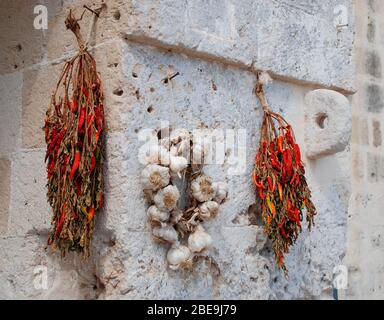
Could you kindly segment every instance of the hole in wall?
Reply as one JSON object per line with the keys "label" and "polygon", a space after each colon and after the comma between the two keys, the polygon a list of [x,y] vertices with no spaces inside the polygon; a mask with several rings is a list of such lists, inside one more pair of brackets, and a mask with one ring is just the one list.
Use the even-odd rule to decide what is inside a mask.
{"label": "hole in wall", "polygon": [[122,96],[124,92],[121,88],[118,88],[114,90],[113,93],[114,94],[120,96]]}
{"label": "hole in wall", "polygon": [[117,10],[113,13],[113,17],[115,20],[119,20],[121,16],[120,12],[121,11]]}
{"label": "hole in wall", "polygon": [[149,113],[152,113],[154,110],[153,106],[149,106],[147,109],[148,114]]}
{"label": "hole in wall", "polygon": [[327,127],[328,123],[328,115],[324,113],[318,113],[320,114],[316,115],[316,122],[318,126],[322,129],[325,129],[323,128]]}

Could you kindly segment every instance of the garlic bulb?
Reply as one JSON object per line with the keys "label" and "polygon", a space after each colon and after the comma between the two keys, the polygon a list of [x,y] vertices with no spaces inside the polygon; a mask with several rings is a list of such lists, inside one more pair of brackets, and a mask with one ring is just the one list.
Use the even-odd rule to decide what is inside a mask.
{"label": "garlic bulb", "polygon": [[175,173],[179,173],[185,169],[188,165],[188,161],[186,158],[177,156],[172,156],[170,159],[170,167],[171,171]]}
{"label": "garlic bulb", "polygon": [[181,266],[185,265],[191,257],[191,252],[189,248],[183,245],[176,245],[174,244],[169,250],[167,254],[167,260],[171,269],[175,270],[179,268]]}
{"label": "garlic bulb", "polygon": [[162,226],[153,228],[152,231],[152,233],[154,237],[169,243],[174,243],[178,241],[178,234],[176,230],[171,226],[166,224],[162,224]]}
{"label": "garlic bulb", "polygon": [[196,178],[196,179],[192,181],[191,186],[192,193],[195,199],[199,201],[200,202],[204,202],[210,200],[214,197],[215,193],[215,191],[213,187],[212,186],[212,182],[210,178],[205,175],[201,175]]}
{"label": "garlic bulb", "polygon": [[226,183],[224,182],[216,182],[212,184],[215,191],[214,201],[218,202],[216,203],[220,203],[225,199],[226,199],[228,192],[228,188]]}
{"label": "garlic bulb", "polygon": [[184,140],[189,140],[190,138],[190,134],[188,130],[180,128],[176,128],[178,129],[173,130],[170,135],[170,139],[173,144],[176,144]]}
{"label": "garlic bulb", "polygon": [[200,217],[205,220],[216,216],[218,212],[219,206],[219,204],[215,201],[208,201],[203,203],[199,206],[200,212]]}
{"label": "garlic bulb", "polygon": [[158,191],[156,195],[154,197],[154,202],[157,207],[161,210],[170,211],[175,208],[180,197],[180,194],[176,186],[170,185],[168,185],[168,186]]}
{"label": "garlic bulb", "polygon": [[155,164],[148,164],[143,170],[141,174],[141,182],[143,185],[144,189],[158,190],[159,189],[169,184],[170,178],[169,169],[165,167]]}
{"label": "garlic bulb", "polygon": [[189,249],[193,252],[200,252],[207,248],[211,246],[212,242],[212,238],[209,234],[205,232],[204,228],[200,225],[198,225],[194,233],[190,234],[188,240],[188,245]]}
{"label": "garlic bulb", "polygon": [[150,221],[155,221],[164,222],[168,220],[170,216],[170,213],[166,211],[159,210],[156,206],[153,205],[148,208],[147,212],[148,218],[149,216]]}

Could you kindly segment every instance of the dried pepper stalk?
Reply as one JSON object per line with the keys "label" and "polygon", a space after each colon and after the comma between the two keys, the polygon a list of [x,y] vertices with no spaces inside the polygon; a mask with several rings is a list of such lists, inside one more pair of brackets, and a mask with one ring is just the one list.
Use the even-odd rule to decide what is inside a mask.
{"label": "dried pepper stalk", "polygon": [[65,63],[60,77],[52,96],[50,105],[46,114],[44,130],[47,149],[45,158],[47,165],[48,190],[47,194],[48,200],[53,209],[52,230],[48,240],[48,244],[59,248],[63,256],[69,250],[83,253],[85,257],[90,255],[89,249],[95,222],[95,212],[102,207],[103,191],[103,142],[104,120],[103,92],[100,78],[96,70],[96,62],[92,56],[87,50],[80,33],[80,26],[70,11],[65,23],[67,27],[74,32],[79,43],[80,49],[77,55]]}
{"label": "dried pepper stalk", "polygon": [[272,246],[278,267],[282,269],[287,277],[288,271],[284,262],[284,255],[289,252],[289,248],[295,243],[302,228],[301,223],[303,219],[303,210],[306,209],[306,218],[309,230],[314,225],[315,207],[311,200],[311,193],[306,181],[304,166],[302,160],[299,146],[296,142],[291,125],[280,115],[271,111],[268,106],[264,93],[263,84],[258,75],[256,93],[264,112],[260,136],[259,148],[256,157],[256,162],[252,177],[261,201],[261,214],[265,223],[264,230],[272,242]]}

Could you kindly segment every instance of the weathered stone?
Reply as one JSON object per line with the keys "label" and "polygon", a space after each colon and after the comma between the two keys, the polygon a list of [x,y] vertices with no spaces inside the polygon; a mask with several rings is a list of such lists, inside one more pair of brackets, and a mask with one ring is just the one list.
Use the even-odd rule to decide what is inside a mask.
{"label": "weathered stone", "polygon": [[44,134],[43,130],[45,115],[50,103],[52,93],[56,86],[62,65],[58,64],[56,65],[50,65],[40,66],[35,69],[28,70],[23,73],[22,103],[23,107],[22,112],[22,144],[23,148],[40,148],[45,146]]}
{"label": "weathered stone", "polygon": [[380,57],[377,52],[373,51],[370,51],[366,53],[366,72],[370,75],[377,78],[381,78],[382,74],[382,69]]}
{"label": "weathered stone", "polygon": [[325,155],[333,154],[344,150],[350,139],[351,131],[351,110],[349,102],[346,97],[334,91],[321,89],[308,92],[305,97],[305,135],[304,139],[306,146],[306,154],[308,158],[315,159]]}
{"label": "weathered stone", "polygon": [[0,201],[1,205],[0,210],[0,235],[4,233],[7,229],[8,221],[8,217],[10,198],[10,192],[11,188],[10,187],[11,167],[11,163],[8,159],[0,158],[0,178],[1,176],[0,185]]}
{"label": "weathered stone", "polygon": [[368,41],[372,43],[375,42],[376,28],[375,22],[371,20],[368,24],[367,27],[367,37]]}
{"label": "weathered stone", "polygon": [[360,126],[358,130],[359,132],[360,140],[360,144],[363,145],[368,145],[369,143],[369,135],[368,120],[366,119],[361,119]]}
{"label": "weathered stone", "polygon": [[368,152],[367,155],[367,175],[368,181],[373,182],[379,182],[383,176],[383,172],[382,168],[384,164],[383,158],[378,154]]}
{"label": "weathered stone", "polygon": [[[305,158],[307,177],[318,212],[315,229],[309,234],[305,229],[286,259],[291,278],[287,281],[276,268],[270,242],[265,238],[257,209],[255,191],[249,176],[253,169],[262,112],[254,95],[255,75],[247,70],[255,61],[253,68],[269,69],[276,80],[266,88],[266,95],[273,111],[281,113],[293,126],[297,140],[305,153],[303,112],[304,98],[308,84],[317,88],[325,85],[344,92],[353,90],[352,38],[354,27],[352,0],[343,0],[347,13],[347,22],[342,16],[343,8],[336,7],[334,1],[243,1],[235,5],[233,1],[107,1],[90,40],[90,50],[94,53],[104,86],[106,113],[105,205],[98,214],[92,247],[93,257],[85,266],[71,254],[64,260],[44,249],[50,227],[51,209],[46,202],[46,179],[43,136],[41,129],[51,93],[65,59],[76,53],[77,45],[72,34],[63,25],[69,7],[76,8],[76,15],[81,15],[83,3],[96,8],[86,0],[55,0],[48,3],[49,29],[36,33],[44,38],[28,40],[31,30],[25,31],[24,26],[30,27],[33,1],[26,7],[28,12],[13,10],[17,22],[24,16],[29,20],[14,34],[35,49],[20,67],[24,67],[22,148],[17,144],[5,150],[12,153],[11,195],[7,231],[0,243],[0,298],[43,298],[204,299],[208,298],[275,299],[309,298],[328,299],[332,297],[332,269],[341,263],[345,253],[347,212],[350,198],[350,152],[348,147],[336,154],[312,161]],[[138,151],[144,142],[137,138],[142,129],[157,129],[163,120],[169,120],[172,127],[207,128],[222,131],[226,140],[231,129],[244,131],[245,139],[226,144],[222,162],[205,166],[204,171],[216,181],[227,181],[229,189],[229,198],[221,205],[218,217],[203,225],[213,238],[213,248],[206,253],[211,258],[201,258],[194,272],[168,269],[165,260],[167,247],[154,242],[148,227],[145,202],[139,179],[143,165],[138,157]],[[48,268],[48,289],[35,289],[35,268],[41,266]],[[7,41],[0,70],[8,72],[13,60],[22,61],[21,53],[13,57]],[[91,16],[87,10],[81,23],[82,34],[86,37]],[[161,80],[177,71],[181,74],[167,84]],[[13,38],[12,30],[5,28],[0,37]],[[0,150],[12,139],[0,137]],[[1,123],[16,123],[13,118],[8,115]],[[377,244],[377,233],[373,233],[368,242]],[[37,59],[34,51],[44,53],[44,57]],[[9,7],[23,6],[18,0]],[[18,86],[13,83],[5,89],[12,90]]]}
{"label": "weathered stone", "polygon": [[0,156],[5,155],[7,156],[21,146],[21,104],[21,97],[22,77],[20,73],[16,73],[9,75],[4,75],[0,76],[0,152]]}
{"label": "weathered stone", "polygon": [[[239,6],[229,1],[205,1],[197,0],[185,2],[153,1],[144,0],[127,4],[127,9],[131,13],[125,33],[128,39],[181,50],[187,50],[192,54],[226,60],[249,68],[254,61],[257,68],[268,70],[281,77],[330,85],[350,91],[354,89],[353,78],[352,50],[353,38],[353,18],[351,1],[345,0],[341,14],[333,1],[311,1],[310,3],[302,1],[259,1],[244,0]],[[334,24],[341,19],[342,28]]]}
{"label": "weathered stone", "polygon": [[380,121],[375,120],[374,119],[372,123],[373,131],[373,144],[376,148],[377,147],[381,146],[382,140],[381,125]]}
{"label": "weathered stone", "polygon": [[364,158],[362,153],[358,151],[356,151],[352,153],[352,167],[354,168],[353,175],[356,180],[361,180],[364,176],[365,171],[365,167]]}
{"label": "weathered stone", "polygon": [[0,47],[0,74],[14,72],[37,63],[43,59],[45,51],[44,47],[46,42],[44,38],[44,30],[36,30],[33,24],[35,16],[33,9],[36,5],[41,3],[38,1],[30,1],[26,2],[22,0],[16,0],[14,1],[2,1],[0,5],[0,10],[2,14],[2,18],[0,22],[0,43],[2,44]]}
{"label": "weathered stone", "polygon": [[8,235],[17,236],[24,236],[29,232],[46,232],[50,227],[51,213],[51,209],[46,199],[46,167],[44,161],[45,151],[40,149],[32,151],[16,153],[13,157],[12,170],[12,180],[11,187],[12,193],[9,214]]}
{"label": "weathered stone", "polygon": [[365,92],[365,105],[368,112],[377,113],[382,112],[380,111],[384,108],[383,91],[383,87],[373,83],[371,83],[366,85]]}

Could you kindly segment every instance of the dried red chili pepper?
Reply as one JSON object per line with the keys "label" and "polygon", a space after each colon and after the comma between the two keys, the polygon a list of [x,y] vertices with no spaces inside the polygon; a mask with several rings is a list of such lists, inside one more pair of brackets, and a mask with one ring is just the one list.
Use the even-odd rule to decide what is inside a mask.
{"label": "dried red chili pepper", "polygon": [[92,218],[93,219],[95,211],[93,207],[89,209],[88,214],[88,223],[91,222]]}
{"label": "dried red chili pepper", "polygon": [[73,180],[75,174],[79,166],[79,165],[81,158],[81,153],[80,151],[76,151],[70,174],[70,180]]}
{"label": "dried red chili pepper", "polygon": [[[270,111],[265,97],[262,84],[258,82],[256,89],[256,94],[264,111],[264,116],[260,132],[259,148],[255,158],[256,162],[252,177],[260,198],[262,216],[265,222],[264,230],[271,239],[277,265],[284,270],[285,274],[288,272],[284,263],[284,255],[288,253],[290,246],[294,244],[301,230],[301,219],[304,206],[309,229],[312,227],[316,210],[310,199],[311,194],[304,175],[305,171],[301,158],[300,148],[295,141],[294,135],[291,127],[282,116]],[[274,192],[277,184],[277,194]],[[303,203],[303,206],[296,205]]]}
{"label": "dried red chili pepper", "polygon": [[56,236],[60,236],[65,219],[65,206],[64,209],[62,211],[59,222],[56,229]]}
{"label": "dried red chili pepper", "polygon": [[78,130],[81,130],[85,120],[85,117],[86,111],[84,107],[82,108],[81,108],[80,112],[80,116],[78,122]]}
{"label": "dried red chili pepper", "polygon": [[90,162],[90,166],[89,171],[91,174],[95,166],[96,162],[96,157],[94,156],[92,156]]}

